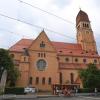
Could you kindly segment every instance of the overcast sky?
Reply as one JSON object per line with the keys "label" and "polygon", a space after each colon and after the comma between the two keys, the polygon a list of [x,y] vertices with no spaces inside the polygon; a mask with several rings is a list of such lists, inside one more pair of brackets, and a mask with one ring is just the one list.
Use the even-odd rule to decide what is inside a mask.
{"label": "overcast sky", "polygon": [[[43,27],[45,31],[50,39],[50,40],[55,41],[74,42],[76,42],[76,30],[75,25],[76,17],[80,9],[78,8],[80,8],[88,14],[94,34],[98,48],[98,51],[100,51],[100,38],[99,40],[100,34],[100,27],[99,29],[100,23],[100,0],[21,0],[23,1],[41,9],[46,11],[63,18],[64,19],[66,19],[66,21],[60,19],[44,12],[25,4],[20,2],[17,0],[0,0],[0,14],[3,14],[26,22],[37,26],[40,26],[41,28],[28,25],[28,24],[23,23],[4,17],[0,15],[0,48],[8,48],[14,44],[18,41],[23,38],[35,39],[43,29]],[[50,29],[51,31],[46,30],[46,29]],[[52,31],[56,31],[58,33],[56,33]]]}

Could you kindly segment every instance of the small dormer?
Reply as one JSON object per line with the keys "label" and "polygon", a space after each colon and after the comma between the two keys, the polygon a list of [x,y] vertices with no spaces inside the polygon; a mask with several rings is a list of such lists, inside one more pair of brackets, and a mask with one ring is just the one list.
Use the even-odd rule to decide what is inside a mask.
{"label": "small dormer", "polygon": [[29,53],[27,48],[23,48],[23,52],[21,58],[21,62],[29,62]]}

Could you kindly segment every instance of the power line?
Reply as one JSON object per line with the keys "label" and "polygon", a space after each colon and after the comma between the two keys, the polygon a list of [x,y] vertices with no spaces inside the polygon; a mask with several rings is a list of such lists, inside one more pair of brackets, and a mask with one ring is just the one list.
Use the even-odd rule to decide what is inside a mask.
{"label": "power line", "polygon": [[44,29],[50,32],[56,33],[57,34],[68,38],[76,40],[75,39],[75,38],[65,35],[60,33],[47,28],[45,28],[41,26],[35,25],[25,21],[15,18],[5,15],[1,13],[0,12],[0,16],[6,17],[6,18],[20,22],[31,26],[34,27],[41,29]]}
{"label": "power line", "polygon": [[[72,22],[63,18],[52,13],[42,9],[33,5],[28,3],[21,0],[17,0],[20,2],[27,5],[39,10],[43,12],[53,16],[66,22],[74,25],[76,24]],[[58,32],[57,31],[57,33],[58,33]]]}
{"label": "power line", "polygon": [[19,33],[14,32],[7,29],[1,28],[0,29],[1,30],[2,30],[10,33],[14,35],[18,35],[24,37],[26,36],[24,35],[22,35]]}
{"label": "power line", "polygon": [[[2,28],[0,28],[0,30],[2,30],[10,33],[14,35],[19,35],[24,37],[26,35],[22,35],[18,33],[10,31],[10,30]],[[32,37],[31,41],[33,39]],[[47,42],[46,42],[44,43],[49,43]],[[65,43],[64,41],[63,43]],[[8,46],[7,44],[6,46]],[[13,34],[14,33],[16,34]]]}
{"label": "power line", "polygon": [[20,2],[27,5],[39,10],[53,16],[66,22],[71,24],[76,25],[74,23],[61,17],[56,15],[52,13],[47,11],[35,6],[25,2],[21,0],[17,0]]}

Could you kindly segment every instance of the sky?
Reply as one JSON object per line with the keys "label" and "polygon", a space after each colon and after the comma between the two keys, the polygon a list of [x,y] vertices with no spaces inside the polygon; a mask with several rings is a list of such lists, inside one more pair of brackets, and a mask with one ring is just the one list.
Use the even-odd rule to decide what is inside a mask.
{"label": "sky", "polygon": [[[23,38],[31,39],[35,39],[43,29],[44,29],[47,35],[50,39],[52,41],[59,41],[72,43],[76,43],[76,29],[75,25],[76,21],[76,17],[80,9],[86,12],[88,15],[91,22],[92,29],[94,33],[94,35],[98,49],[98,50],[100,54],[100,38],[99,40],[100,34],[100,27],[99,29],[100,24],[99,19],[100,21],[100,0],[21,0],[24,1],[22,2],[15,0],[0,0],[0,48],[5,48],[7,49],[13,45],[18,41]],[[1,16],[1,14],[17,19],[25,22],[30,24],[26,24],[12,19],[6,18],[8,17]],[[28,5],[24,3],[22,3],[25,2],[32,5],[33,5],[33,7]],[[45,10],[46,12],[39,10],[40,9]],[[47,12],[52,13],[53,15],[46,13]],[[52,16],[55,15],[57,16]],[[57,18],[60,17],[62,18]],[[66,20],[61,20],[64,19]]]}

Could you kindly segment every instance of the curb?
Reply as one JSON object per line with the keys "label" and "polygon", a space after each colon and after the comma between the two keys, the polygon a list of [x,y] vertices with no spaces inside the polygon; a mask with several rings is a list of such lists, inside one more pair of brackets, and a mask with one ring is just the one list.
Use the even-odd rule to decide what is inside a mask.
{"label": "curb", "polygon": [[[38,94],[32,95],[15,95],[11,94],[9,95],[2,95],[0,96],[0,100],[3,99],[15,99],[13,98],[20,99],[30,99],[39,98],[43,98],[56,97],[63,97],[65,96],[53,95],[36,95]],[[93,93],[85,93],[79,94],[81,93],[77,94],[79,93],[75,94],[76,95],[72,97],[86,96],[95,96],[95,94]],[[99,94],[100,96],[100,93]]]}
{"label": "curb", "polygon": [[38,95],[37,98],[43,98],[54,97],[60,97],[57,95]]}

